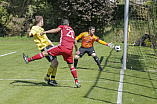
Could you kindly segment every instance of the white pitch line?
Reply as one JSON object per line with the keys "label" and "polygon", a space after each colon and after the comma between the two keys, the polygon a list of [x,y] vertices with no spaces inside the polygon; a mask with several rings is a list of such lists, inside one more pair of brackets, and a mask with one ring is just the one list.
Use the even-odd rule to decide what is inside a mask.
{"label": "white pitch line", "polygon": [[13,52],[1,55],[0,56],[0,57],[5,56],[11,54],[18,52],[16,51]]}
{"label": "white pitch line", "polygon": [[124,69],[121,69],[120,74],[120,78],[118,91],[117,100],[117,104],[122,104],[122,97],[123,85],[124,73]]}

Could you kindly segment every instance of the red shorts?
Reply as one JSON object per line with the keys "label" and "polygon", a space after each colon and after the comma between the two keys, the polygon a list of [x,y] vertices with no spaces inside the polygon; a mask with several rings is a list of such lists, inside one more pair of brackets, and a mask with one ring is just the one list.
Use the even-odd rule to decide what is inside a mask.
{"label": "red shorts", "polygon": [[73,53],[72,55],[73,50],[68,49],[63,46],[55,46],[53,47],[49,49],[48,48],[48,53],[53,56],[57,56],[62,55],[64,59],[68,64],[72,64],[73,62]]}

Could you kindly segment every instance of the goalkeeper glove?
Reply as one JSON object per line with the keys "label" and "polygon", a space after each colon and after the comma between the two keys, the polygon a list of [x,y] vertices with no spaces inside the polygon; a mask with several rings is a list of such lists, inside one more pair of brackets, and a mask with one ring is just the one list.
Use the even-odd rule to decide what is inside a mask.
{"label": "goalkeeper glove", "polygon": [[110,48],[114,48],[114,44],[110,43],[108,43],[108,45]]}

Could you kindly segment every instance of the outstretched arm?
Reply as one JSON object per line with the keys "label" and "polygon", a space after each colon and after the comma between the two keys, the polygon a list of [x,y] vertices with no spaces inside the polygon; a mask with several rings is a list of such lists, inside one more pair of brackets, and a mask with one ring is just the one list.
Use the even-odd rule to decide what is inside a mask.
{"label": "outstretched arm", "polygon": [[98,41],[97,42],[104,45],[108,46],[108,43],[102,40],[98,39]]}
{"label": "outstretched arm", "polygon": [[114,45],[111,43],[107,43],[102,40],[98,39],[97,42],[100,42],[98,43],[111,47],[109,48],[114,48]]}
{"label": "outstretched arm", "polygon": [[46,33],[56,33],[60,31],[62,29],[60,28],[55,28],[57,29],[53,29],[45,31],[39,34],[42,35]]}

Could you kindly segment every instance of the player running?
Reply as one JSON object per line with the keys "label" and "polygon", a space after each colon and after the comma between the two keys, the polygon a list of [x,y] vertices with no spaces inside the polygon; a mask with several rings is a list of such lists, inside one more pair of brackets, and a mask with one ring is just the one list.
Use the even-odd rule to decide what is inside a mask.
{"label": "player running", "polygon": [[99,37],[95,36],[95,27],[91,26],[90,25],[89,30],[88,32],[84,32],[80,34],[76,37],[76,40],[78,40],[82,38],[82,43],[80,48],[79,49],[80,53],[79,55],[75,55],[74,61],[74,65],[75,69],[77,67],[78,59],[80,58],[86,53],[89,55],[87,56],[92,56],[99,67],[100,71],[101,71],[103,70],[100,64],[99,59],[96,55],[93,45],[94,41],[96,41],[101,44],[108,46],[111,48],[114,48],[114,45],[111,43],[107,43],[99,39]]}
{"label": "player running", "polygon": [[77,43],[74,31],[69,25],[69,21],[67,19],[63,19],[62,21],[62,25],[58,26],[58,28],[49,30],[47,31],[42,32],[41,35],[45,34],[46,33],[55,33],[59,32],[60,40],[60,44],[42,52],[30,58],[29,58],[23,54],[23,57],[26,63],[28,63],[32,61],[37,60],[49,55],[55,56],[62,55],[64,59],[67,63],[70,69],[75,81],[75,85],[79,88],[82,86],[78,83],[77,74],[77,72],[73,65],[73,53],[72,55],[73,49],[73,45],[75,45],[76,53],[77,54],[79,54]]}
{"label": "player running", "polygon": [[[33,35],[34,41],[38,47],[39,51],[43,52],[43,51],[47,50],[52,47],[54,47],[54,44],[50,41],[46,35],[47,34],[45,34],[41,36],[40,33],[44,31],[45,30],[41,27],[44,25],[43,18],[42,16],[36,16],[35,18],[36,26],[33,26],[29,32],[28,30],[28,34],[27,37],[29,37]],[[46,57],[49,62],[51,62],[51,64],[49,68],[48,67],[48,71],[46,77],[44,79],[48,84],[56,86],[60,85],[56,82],[55,78],[57,70],[58,62],[56,56],[53,56],[49,55],[47,56]],[[51,76],[51,80],[50,78]]]}

